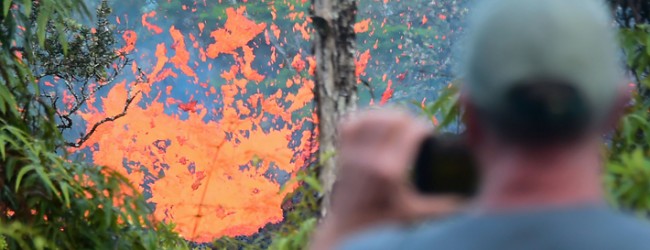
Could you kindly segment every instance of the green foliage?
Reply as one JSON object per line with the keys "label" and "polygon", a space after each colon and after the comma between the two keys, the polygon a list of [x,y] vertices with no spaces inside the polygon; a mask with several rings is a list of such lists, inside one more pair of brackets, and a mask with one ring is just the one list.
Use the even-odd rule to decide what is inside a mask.
{"label": "green foliage", "polygon": [[[12,41],[18,30],[18,24],[25,28],[25,33],[33,33],[37,35],[34,37],[25,37],[25,39],[38,41],[41,46],[45,44],[46,30],[46,23],[51,20],[57,23],[61,23],[73,13],[79,13],[87,17],[91,14],[82,0],[65,0],[53,1],[49,0],[39,1],[25,0],[21,1],[17,0],[5,0],[2,5],[2,18],[0,20],[4,29],[0,37],[3,47],[8,50],[12,44],[6,41]],[[21,11],[12,11],[13,6],[19,7]],[[24,25],[32,22],[29,20],[36,20],[35,25]],[[36,31],[32,32],[35,27]],[[30,49],[29,45],[26,49]],[[63,34],[60,35],[63,39]]]}
{"label": "green foliage", "polygon": [[[47,24],[56,27],[67,20],[74,10],[85,10],[83,2],[75,0],[48,0],[34,1],[28,0],[23,2],[15,1],[3,4],[3,15],[0,21],[0,44],[5,47],[0,53],[0,141],[0,224],[1,248],[20,249],[156,249],[160,246],[176,248],[185,244],[169,227],[158,225],[149,219],[149,208],[142,197],[126,178],[106,168],[84,164],[67,159],[63,152],[56,151],[62,140],[54,118],[55,111],[48,103],[39,101],[39,88],[29,67],[36,61],[31,52],[45,49],[44,41],[48,41],[48,46],[62,46],[61,57],[65,60],[67,39],[49,40]],[[13,49],[12,45],[22,45],[24,59],[14,54],[21,50]],[[18,32],[18,26],[24,27],[25,31]],[[32,28],[30,20],[37,20]]]}
{"label": "green foliage", "polygon": [[650,150],[650,122],[650,115],[648,111],[650,107],[650,80],[647,76],[650,69],[650,27],[647,23],[628,28],[621,29],[621,42],[627,58],[627,64],[631,73],[635,78],[637,83],[632,90],[632,102],[627,105],[625,114],[612,138],[609,148],[606,182],[611,200],[615,204],[623,209],[628,209],[645,216],[650,215]]}
{"label": "green foliage", "polygon": [[285,202],[294,202],[291,200],[298,200],[287,214],[282,227],[273,234],[274,238],[269,249],[285,250],[292,249],[303,249],[307,246],[311,233],[316,226],[320,212],[320,202],[319,198],[322,190],[319,179],[317,175],[319,168],[311,168],[302,172],[297,176],[296,180],[301,184],[297,190],[292,194],[285,198]]}
{"label": "green foliage", "polygon": [[[45,46],[34,46],[34,61],[31,65],[34,72],[38,72],[37,79],[49,76],[55,76],[70,81],[82,82],[95,81],[104,81],[107,77],[107,69],[122,56],[114,51],[116,45],[115,30],[108,22],[108,18],[112,11],[106,0],[103,0],[97,11],[97,22],[94,28],[83,25],[73,19],[63,19],[60,24],[51,19],[45,25]],[[60,35],[64,36],[62,43],[59,39]]]}
{"label": "green foliage", "polygon": [[309,241],[310,236],[317,224],[317,218],[311,217],[304,220],[299,223],[299,228],[290,234],[281,236],[274,240],[269,249],[285,250],[296,249],[305,249]]}
{"label": "green foliage", "polygon": [[448,84],[448,87],[441,90],[435,101],[428,104],[414,102],[412,103],[420,108],[422,113],[428,117],[434,123],[436,132],[441,132],[454,128],[458,132],[460,119],[460,108],[458,100],[459,96],[459,90],[456,82]]}
{"label": "green foliage", "polygon": [[[115,83],[117,78],[132,61],[124,51],[116,52],[118,45],[116,37],[116,27],[109,22],[109,18],[112,12],[107,0],[101,0],[96,11],[96,21],[94,26],[83,25],[77,20],[70,18],[62,18],[59,23],[56,19],[49,19],[45,24],[45,46],[40,46],[32,40],[29,58],[29,67],[35,79],[43,89],[39,96],[41,102],[49,103],[55,113],[56,125],[62,133],[79,127],[73,122],[79,120],[78,114],[85,106],[93,105],[87,102],[101,94],[100,90],[111,88]],[[72,142],[64,142],[66,146],[80,147],[96,129],[93,129]],[[129,93],[124,105],[125,110],[131,105],[133,98],[140,93]],[[39,15],[35,15],[28,21],[27,26],[39,26]],[[27,30],[24,37],[37,37],[36,33],[31,33]],[[86,125],[91,129],[102,124],[99,123]],[[143,74],[138,74],[138,80],[144,79]],[[118,119],[117,115],[110,118]],[[72,138],[69,132],[67,138]]]}
{"label": "green foliage", "polygon": [[614,160],[610,161],[607,167],[608,173],[606,177],[606,182],[612,197],[617,201],[613,204],[620,204],[623,208],[632,210],[642,215],[647,215],[650,209],[650,158],[647,157],[641,149],[633,150],[635,151],[623,153]]}
{"label": "green foliage", "polygon": [[[54,248],[55,245],[50,241],[39,235],[36,228],[26,226],[18,222],[15,222],[8,225],[4,225],[0,230],[0,249],[10,249],[10,246],[7,242],[7,237],[17,245],[21,249],[37,249]],[[26,239],[29,239],[33,242],[28,242]]]}

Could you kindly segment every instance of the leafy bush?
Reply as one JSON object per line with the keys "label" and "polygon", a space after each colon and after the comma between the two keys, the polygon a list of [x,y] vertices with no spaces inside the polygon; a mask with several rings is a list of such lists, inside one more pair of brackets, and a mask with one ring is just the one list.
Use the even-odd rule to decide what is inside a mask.
{"label": "leafy bush", "polygon": [[630,84],[633,97],[632,102],[627,105],[626,114],[621,121],[618,129],[613,135],[609,148],[606,183],[612,200],[621,208],[631,210],[641,215],[650,215],[650,125],[650,115],[648,111],[650,107],[650,79],[648,75],[650,68],[650,26],[646,24],[639,24],[621,30],[621,39],[630,72],[636,80],[636,84]]}
{"label": "leafy bush", "polygon": [[[55,123],[53,107],[39,100],[39,91],[28,65],[34,61],[31,52],[38,48],[32,46],[43,46],[46,39],[44,24],[51,20],[56,28],[76,10],[88,14],[81,0],[47,0],[35,1],[27,0],[22,2],[4,1],[0,23],[0,44],[4,47],[0,54],[0,164],[0,248],[19,249],[156,249],[160,247],[177,248],[187,245],[167,226],[154,223],[149,217],[149,208],[142,197],[126,178],[106,168],[84,164],[67,159],[65,153],[57,150],[63,139]],[[36,25],[25,25],[33,19],[37,20]],[[66,39],[59,39],[65,48]],[[23,46],[17,50],[16,45]]]}

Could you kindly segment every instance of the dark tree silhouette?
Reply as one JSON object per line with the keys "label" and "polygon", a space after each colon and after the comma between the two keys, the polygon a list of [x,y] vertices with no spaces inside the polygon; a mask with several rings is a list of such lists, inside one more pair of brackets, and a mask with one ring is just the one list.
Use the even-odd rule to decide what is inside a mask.
{"label": "dark tree silhouette", "polygon": [[[70,129],[79,129],[82,125],[76,116],[85,107],[92,104],[87,102],[103,89],[109,89],[115,84],[117,79],[131,63],[131,58],[124,52],[118,51],[118,43],[115,37],[116,31],[114,26],[109,23],[108,18],[113,10],[108,5],[107,0],[103,0],[96,11],[96,21],[94,27],[83,25],[69,18],[63,23],[47,22],[45,32],[45,43],[43,47],[34,46],[33,55],[34,60],[30,65],[36,81],[42,86],[47,82],[54,86],[52,91],[43,91],[40,95],[40,101],[48,103],[56,111],[57,127],[62,133]],[[108,116],[94,124],[86,124],[87,129],[76,138],[66,141],[64,146],[80,147],[102,124],[113,121],[125,115],[128,109],[140,92],[130,92],[124,103],[124,110],[119,114]],[[38,26],[37,11],[35,11],[31,20],[31,25]],[[136,84],[145,80],[144,75],[140,71]],[[68,43],[59,43],[60,39],[66,39]],[[22,48],[13,48],[19,50]]]}

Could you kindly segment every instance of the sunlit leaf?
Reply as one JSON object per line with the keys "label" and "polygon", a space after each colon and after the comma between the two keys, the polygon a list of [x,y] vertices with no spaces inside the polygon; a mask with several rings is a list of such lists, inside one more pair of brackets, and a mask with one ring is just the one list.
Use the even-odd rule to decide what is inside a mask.
{"label": "sunlit leaf", "polygon": [[314,177],[310,176],[309,176],[305,178],[304,177],[304,181],[310,185],[313,188],[319,192],[322,192],[322,188],[318,179]]}
{"label": "sunlit leaf", "polygon": [[3,16],[6,18],[9,12],[13,2],[13,0],[4,0],[3,3]]}
{"label": "sunlit leaf", "polygon": [[65,207],[70,207],[70,194],[69,185],[66,183],[61,183],[60,186],[60,190],[62,194],[64,199],[64,204],[67,206]]}
{"label": "sunlit leaf", "polygon": [[[23,9],[25,16],[30,16],[32,11],[32,0],[23,0]],[[45,1],[43,2],[47,2],[49,1]]]}
{"label": "sunlit leaf", "polygon": [[52,16],[53,12],[53,9],[46,5],[51,2],[49,2],[49,1],[44,1],[40,7],[39,10],[42,12],[37,16],[37,20],[36,22],[37,28],[36,35],[40,46],[45,46],[46,30],[48,22]]}
{"label": "sunlit leaf", "polygon": [[21,168],[16,177],[16,183],[14,188],[16,192],[17,191],[20,189],[22,182],[23,179],[26,174],[31,171],[35,171],[35,166],[31,165],[28,166],[25,166]]}

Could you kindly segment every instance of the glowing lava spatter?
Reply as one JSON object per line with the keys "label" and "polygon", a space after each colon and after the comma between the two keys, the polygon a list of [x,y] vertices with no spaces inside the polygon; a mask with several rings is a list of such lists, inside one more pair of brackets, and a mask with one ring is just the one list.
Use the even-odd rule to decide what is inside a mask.
{"label": "glowing lava spatter", "polygon": [[[98,144],[98,148],[93,155],[95,163],[114,167],[117,160],[128,162],[118,168],[140,187],[150,182],[151,202],[156,203],[155,218],[177,222],[179,232],[190,239],[199,242],[208,242],[219,236],[250,235],[269,222],[278,222],[282,220],[281,204],[285,194],[279,193],[280,185],[267,176],[272,168],[293,173],[304,164],[304,159],[298,159],[297,152],[310,150],[301,146],[294,148],[289,147],[294,130],[291,125],[264,132],[260,125],[269,117],[262,114],[241,119],[237,113],[235,103],[227,103],[222,111],[227,115],[219,122],[204,122],[203,118],[209,110],[198,108],[197,113],[189,113],[189,118],[185,120],[164,113],[164,103],[154,102],[146,108],[134,107],[126,118],[99,128],[98,134],[89,141],[88,145]],[[108,103],[120,100],[126,91],[121,84],[110,92],[103,102]],[[88,114],[86,119],[92,122],[94,114]],[[110,112],[110,105],[104,107]],[[263,101],[276,101],[272,98]]]}
{"label": "glowing lava spatter", "polygon": [[[149,11],[142,15],[136,27],[122,33],[124,44],[116,53],[128,53],[136,58],[131,66],[132,75],[102,94],[91,96],[80,117],[87,125],[94,124],[107,117],[121,113],[124,108],[124,100],[135,93],[140,92],[124,117],[102,124],[80,149],[70,149],[77,153],[89,153],[94,163],[107,166],[124,174],[144,193],[154,208],[154,219],[175,223],[178,232],[186,239],[197,242],[209,242],[222,236],[252,235],[269,223],[283,221],[282,203],[287,193],[293,191],[298,183],[286,181],[312,162],[317,149],[317,118],[312,107],[314,82],[311,78],[316,68],[315,59],[308,54],[311,29],[308,16],[304,11],[293,11],[296,3],[285,1],[292,11],[288,16],[279,16],[274,12],[272,22],[266,23],[250,20],[246,7],[226,8],[223,24],[197,23],[190,28],[165,23],[163,12]],[[371,57],[370,52],[366,50],[358,55],[356,76],[364,76]],[[357,25],[358,32],[368,32],[370,21],[366,20]],[[128,23],[128,15],[116,18],[118,24]],[[182,9],[194,12],[197,6]],[[292,185],[280,191],[284,183]]]}
{"label": "glowing lava spatter", "polygon": [[[177,230],[187,239],[198,242],[208,242],[222,236],[252,235],[267,224],[280,222],[283,218],[282,203],[285,196],[296,187],[290,187],[280,192],[281,184],[309,162],[316,148],[311,139],[315,137],[313,110],[309,104],[313,101],[313,81],[299,73],[313,71],[313,60],[299,61],[303,66],[295,68],[295,76],[289,78],[285,88],[269,89],[259,84],[267,78],[252,65],[257,60],[254,47],[257,39],[262,39],[267,26],[247,19],[243,14],[246,8],[228,9],[225,27],[209,33],[215,42],[203,47],[198,45],[193,34],[189,40],[182,31],[172,26],[166,32],[150,22],[156,12],[143,15],[142,24],[162,41],[171,39],[170,43],[158,42],[153,55],[142,53],[133,68],[134,74],[139,67],[146,76],[146,82],[123,82],[113,87],[105,97],[91,100],[95,105],[81,115],[87,124],[94,124],[105,117],[121,113],[127,93],[141,90],[143,94],[136,99],[137,104],[130,107],[126,116],[100,126],[80,150],[90,149],[94,163],[108,166],[123,173],[144,192],[150,193],[149,201],[155,206],[155,219],[177,223]],[[127,31],[123,36],[126,46],[117,52],[131,52],[142,48],[134,31]],[[235,63],[223,68],[214,68],[210,59],[233,58]],[[190,97],[179,100],[173,92],[182,92]],[[209,83],[214,76],[221,77],[220,83]],[[149,56],[150,66],[143,66]]]}

